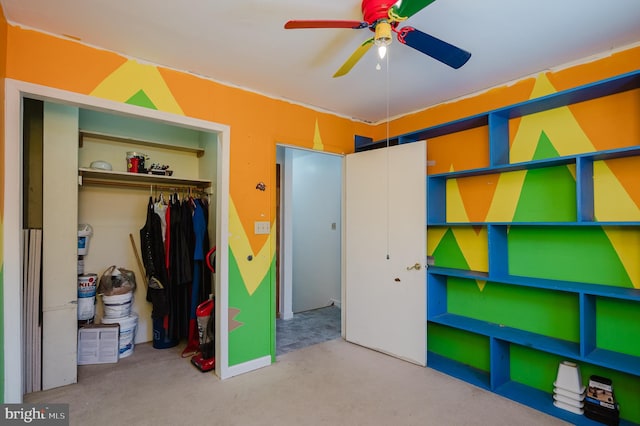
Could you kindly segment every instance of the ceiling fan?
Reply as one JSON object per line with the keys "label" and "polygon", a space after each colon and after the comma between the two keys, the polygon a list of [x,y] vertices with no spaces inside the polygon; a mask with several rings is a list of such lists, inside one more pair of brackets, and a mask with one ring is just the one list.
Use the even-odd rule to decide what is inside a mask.
{"label": "ceiling fan", "polygon": [[398,41],[415,49],[453,68],[457,69],[464,65],[472,55],[466,51],[409,26],[398,28],[398,24],[417,13],[436,0],[398,0],[394,3],[390,0],[362,0],[363,21],[351,20],[290,20],[285,24],[284,29],[335,28],[360,29],[368,28],[376,34],[361,44],[333,76],[338,77],[346,75],[373,45],[378,46],[378,52],[382,60],[386,52],[386,47],[392,42],[392,32],[396,32]]}

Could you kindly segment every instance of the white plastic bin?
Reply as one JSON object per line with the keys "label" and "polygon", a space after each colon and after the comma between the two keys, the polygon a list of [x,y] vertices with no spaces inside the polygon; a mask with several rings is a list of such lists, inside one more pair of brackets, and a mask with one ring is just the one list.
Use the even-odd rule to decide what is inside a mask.
{"label": "white plastic bin", "polygon": [[87,224],[78,224],[78,255],[82,256],[87,254],[89,248],[90,238],[92,235],[93,231],[91,226]]}

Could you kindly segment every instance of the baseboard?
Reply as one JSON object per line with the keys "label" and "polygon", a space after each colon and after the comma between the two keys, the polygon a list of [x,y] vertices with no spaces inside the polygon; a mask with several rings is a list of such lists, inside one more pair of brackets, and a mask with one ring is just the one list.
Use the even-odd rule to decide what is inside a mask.
{"label": "baseboard", "polygon": [[272,360],[271,356],[264,356],[264,357],[255,359],[244,363],[228,367],[223,373],[223,377],[220,379],[226,379],[265,367],[270,366]]}
{"label": "baseboard", "polygon": [[330,303],[335,306],[339,308],[341,308],[341,301],[336,299],[330,299]]}
{"label": "baseboard", "polygon": [[287,312],[283,312],[281,318],[284,320],[289,320],[293,318],[293,312],[291,311]]}

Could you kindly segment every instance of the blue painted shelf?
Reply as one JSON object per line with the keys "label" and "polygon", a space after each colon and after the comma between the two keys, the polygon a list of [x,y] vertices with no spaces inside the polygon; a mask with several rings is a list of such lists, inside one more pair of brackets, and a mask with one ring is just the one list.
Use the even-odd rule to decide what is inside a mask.
{"label": "blue painted shelf", "polygon": [[[482,389],[491,390],[497,394],[555,417],[566,421],[574,425],[589,426],[603,425],[584,416],[560,409],[553,405],[553,395],[535,388],[510,380],[492,389],[489,384],[491,378],[489,373],[450,359],[429,351],[427,357],[427,367],[444,373],[469,383]],[[620,420],[620,426],[632,426],[636,423]]]}
{"label": "blue painted shelf", "polygon": [[427,270],[429,275],[437,275],[498,282],[502,284],[505,284],[567,292],[619,299],[630,300],[640,302],[640,289],[619,287],[558,280],[553,280],[527,277],[511,276],[512,275],[495,277],[488,273],[433,266],[429,266]]}
{"label": "blue painted shelf", "polygon": [[601,222],[589,221],[576,221],[572,222],[566,221],[568,222],[430,222],[427,226],[440,227],[485,226],[491,225],[514,226],[532,226],[555,227],[565,226],[572,227],[603,227],[607,226],[636,227],[640,227],[640,221],[605,221]]}
{"label": "blue painted shelf", "polygon": [[[593,420],[556,408],[553,404],[552,395],[511,380],[510,347],[516,345],[634,376],[628,380],[640,380],[640,357],[598,348],[596,334],[598,323],[597,301],[601,299],[621,300],[640,303],[640,289],[510,275],[508,264],[508,230],[513,227],[540,227],[546,230],[586,227],[621,227],[623,232],[640,226],[640,220],[611,220],[601,223],[595,216],[594,161],[640,157],[640,140],[633,146],[524,162],[510,163],[510,120],[528,115],[583,102],[640,88],[640,69],[630,73],[450,122],[404,134],[380,141],[364,138],[356,138],[356,151],[372,149],[424,140],[477,128],[486,128],[488,136],[488,166],[474,169],[427,175],[427,227],[483,227],[487,229],[488,272],[471,271],[430,265],[427,270],[427,322],[488,337],[490,344],[489,371],[482,371],[432,352],[428,352],[427,365],[435,369],[572,423],[580,425],[598,425]],[[492,175],[570,165],[575,168],[575,218],[569,221],[511,222],[447,222],[447,180],[452,179]],[[501,285],[518,286],[575,295],[578,343],[567,341],[450,313],[447,306],[448,281],[451,277],[492,282]],[[625,395],[627,401],[637,399],[637,395]],[[621,425],[632,424],[621,419]]]}
{"label": "blue painted shelf", "polygon": [[[543,412],[566,421],[574,425],[587,426],[601,426],[603,424],[590,419],[583,415],[576,414],[559,408],[553,405],[553,395],[540,390],[522,384],[514,381],[510,381],[494,390],[494,392],[507,398],[529,406]],[[635,424],[633,423],[621,420],[619,425],[624,426],[630,426]]]}
{"label": "blue painted shelf", "polygon": [[452,360],[432,352],[427,352],[427,366],[431,368],[439,371],[467,382],[484,389],[490,390],[490,380],[489,373],[481,370]]}
{"label": "blue painted shelf", "polygon": [[640,357],[638,357],[620,353],[602,349],[596,349],[583,358],[589,363],[602,366],[614,370],[620,371],[634,375],[640,376]]}
{"label": "blue painted shelf", "polygon": [[497,324],[447,313],[433,316],[428,316],[428,321],[439,324],[495,338],[534,349],[543,351],[570,358],[580,358],[580,347],[578,343],[566,341]]}

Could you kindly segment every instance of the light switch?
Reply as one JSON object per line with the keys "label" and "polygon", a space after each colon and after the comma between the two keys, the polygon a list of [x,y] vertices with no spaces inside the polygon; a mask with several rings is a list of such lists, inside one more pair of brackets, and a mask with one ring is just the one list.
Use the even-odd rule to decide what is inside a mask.
{"label": "light switch", "polygon": [[254,232],[256,235],[263,234],[270,234],[270,223],[267,221],[255,221],[254,224]]}

